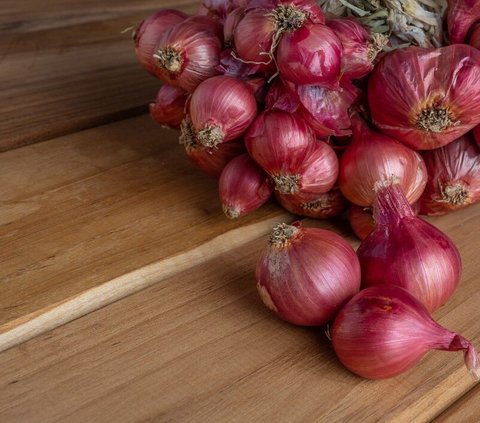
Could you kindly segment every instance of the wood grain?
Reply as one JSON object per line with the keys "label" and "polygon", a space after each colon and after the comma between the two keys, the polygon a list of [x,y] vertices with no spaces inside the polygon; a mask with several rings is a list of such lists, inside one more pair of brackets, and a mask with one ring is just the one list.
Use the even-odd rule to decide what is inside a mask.
{"label": "wood grain", "polygon": [[[390,380],[366,381],[349,373],[338,363],[321,329],[305,329],[283,323],[270,314],[261,303],[255,291],[253,269],[260,250],[266,242],[262,237],[245,245],[230,250],[148,288],[2,353],[0,357],[0,420],[22,422],[141,421],[211,421],[426,422],[431,420],[473,387],[460,353],[431,352],[410,372]],[[480,208],[474,207],[435,221],[458,241],[466,268],[461,286],[448,304],[435,314],[441,323],[480,344],[480,323],[477,312],[480,295],[476,286],[480,265],[470,247],[475,235],[472,231],[463,233],[461,222],[470,227],[480,221]],[[324,227],[327,223],[307,222]]]}
{"label": "wood grain", "polygon": [[447,423],[454,422],[477,423],[480,419],[480,385],[473,388],[456,402],[437,418],[432,421],[435,423]]}
{"label": "wood grain", "polygon": [[137,65],[130,34],[120,34],[125,28],[138,24],[142,19],[160,7],[176,7],[191,13],[196,7],[196,2],[189,0],[153,2],[145,0],[133,2],[124,1],[74,2],[66,0],[49,1],[47,7],[40,7],[34,2],[3,0],[0,12],[0,79],[1,83],[0,98],[0,151],[2,151],[143,113],[147,111],[146,106],[154,97],[160,85],[159,81],[146,73]]}
{"label": "wood grain", "polygon": [[[216,238],[236,228],[243,228],[230,242],[237,245],[259,234],[244,228],[254,223],[257,231],[266,232],[275,219],[285,216],[273,203],[240,221],[230,221],[223,216],[219,205],[216,181],[207,178],[191,167],[178,143],[176,132],[162,129],[144,116],[89,130],[1,154],[0,159],[0,304],[0,349],[68,320],[149,284],[152,276],[158,279],[163,272],[170,272],[177,266],[181,269],[204,256],[217,254],[225,247],[226,239]],[[47,324],[43,323],[19,327],[53,309]],[[82,294],[111,281],[105,290],[88,292],[88,304]],[[75,307],[69,307],[63,303],[71,301]],[[62,305],[61,317],[55,309]]]}

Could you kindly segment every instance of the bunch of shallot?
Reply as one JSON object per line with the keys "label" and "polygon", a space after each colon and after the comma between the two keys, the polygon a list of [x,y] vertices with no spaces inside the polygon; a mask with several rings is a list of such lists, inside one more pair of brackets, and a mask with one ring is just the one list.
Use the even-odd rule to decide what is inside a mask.
{"label": "bunch of shallot", "polygon": [[479,359],[472,345],[464,338],[439,326],[429,315],[444,304],[457,288],[461,275],[461,258],[451,239],[417,215],[441,215],[472,205],[480,198],[480,0],[426,2],[413,0],[408,11],[397,2],[361,0],[226,0],[204,0],[194,17],[171,9],[163,9],[144,20],[134,32],[136,54],[143,68],[163,82],[149,112],[159,124],[180,130],[179,139],[191,163],[208,176],[218,179],[221,207],[228,218],[237,219],[261,207],[272,198],[294,215],[323,219],[336,217],[345,213],[361,243],[357,253],[337,234],[297,223],[276,225],[256,268],[257,287],[264,304],[284,320],[299,325],[318,326],[332,323],[332,344],[340,360],[355,373],[370,378],[391,377],[409,368],[429,349],[463,350],[468,369],[478,377]]}

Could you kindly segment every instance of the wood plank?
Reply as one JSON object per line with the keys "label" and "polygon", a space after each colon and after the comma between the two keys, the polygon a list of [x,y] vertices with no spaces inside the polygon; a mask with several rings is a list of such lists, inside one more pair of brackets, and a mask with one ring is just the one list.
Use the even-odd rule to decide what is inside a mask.
{"label": "wood plank", "polygon": [[438,418],[434,419],[432,423],[467,422],[475,423],[480,421],[480,385],[473,388],[444,412]]}
{"label": "wood plank", "polygon": [[2,36],[0,43],[0,115],[0,152],[17,147],[147,112],[146,106],[154,97],[160,85],[160,81],[144,72],[137,63],[130,34],[120,34],[123,29],[136,24],[155,10],[162,7],[176,7],[192,13],[197,3],[189,0],[155,2],[144,0],[132,3],[124,0],[116,2],[100,1],[73,2],[69,0],[55,0],[43,9],[34,2],[21,2],[9,0],[3,2],[0,12],[0,29]]}
{"label": "wood plank", "polygon": [[[147,116],[143,116],[0,154],[0,295],[0,350],[144,287],[177,268],[182,269],[228,247],[227,242],[238,245],[269,229],[273,219],[288,216],[272,203],[257,212],[238,221],[230,221],[223,216],[218,200],[217,183],[192,168],[177,140],[178,134],[174,131],[162,129]],[[230,238],[220,237],[235,228],[244,228]]]}
{"label": "wood plank", "polygon": [[[225,421],[412,422],[428,422],[473,387],[460,353],[431,352],[410,372],[390,380],[368,381],[351,374],[338,363],[322,330],[299,328],[282,322],[271,315],[261,303],[255,291],[253,271],[258,254],[266,241],[263,237],[231,250],[124,299],[0,354],[0,420],[21,422],[84,421]],[[461,332],[480,346],[480,321],[478,317],[480,263],[472,246],[476,239],[475,231],[467,230],[480,223],[480,207],[476,206],[434,221],[457,241],[464,260],[465,270],[461,285],[450,302],[435,314],[441,324]],[[320,226],[328,226],[323,222],[315,222]]]}

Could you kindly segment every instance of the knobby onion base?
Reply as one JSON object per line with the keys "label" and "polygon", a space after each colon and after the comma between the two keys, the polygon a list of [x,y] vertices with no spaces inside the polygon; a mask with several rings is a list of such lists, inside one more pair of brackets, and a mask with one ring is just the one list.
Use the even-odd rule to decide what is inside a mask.
{"label": "knobby onion base", "polygon": [[426,108],[421,111],[417,117],[416,126],[423,131],[439,133],[451,127],[459,124],[459,120],[458,122],[451,113],[448,108],[440,106],[431,106],[433,107]]}
{"label": "knobby onion base", "polygon": [[166,46],[165,48],[159,49],[153,57],[159,62],[160,66],[167,70],[168,72],[175,73],[179,72],[181,68],[183,60],[180,53],[174,48],[170,46]]}

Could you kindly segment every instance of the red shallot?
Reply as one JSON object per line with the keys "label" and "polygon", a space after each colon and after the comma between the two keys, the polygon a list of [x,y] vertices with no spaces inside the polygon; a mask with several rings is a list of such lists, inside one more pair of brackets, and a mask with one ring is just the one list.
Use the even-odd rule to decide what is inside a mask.
{"label": "red shallot", "polygon": [[375,68],[369,81],[368,90],[368,100],[373,121],[380,130],[414,149],[422,150],[438,148],[458,138],[480,123],[480,51],[468,45],[454,45],[436,49],[424,49],[413,47],[395,50],[387,55]]}
{"label": "red shallot", "polygon": [[170,84],[191,92],[203,81],[216,73],[215,68],[218,63],[221,46],[219,38],[201,24],[184,21],[178,24],[162,35],[160,40],[156,47],[154,56],[155,60],[154,72],[157,77]]}
{"label": "red shallot", "polygon": [[408,202],[399,185],[393,181],[377,184],[374,211],[375,228],[362,242],[357,252],[362,268],[362,282],[365,286],[384,285],[395,285],[404,288],[421,301],[430,312],[434,311],[445,303],[455,290],[460,280],[462,266],[459,253],[453,242],[441,231],[417,216]]}
{"label": "red shallot", "polygon": [[298,85],[319,85],[329,88],[337,88],[340,77],[342,50],[342,46],[340,41],[333,31],[327,26],[322,24],[308,24],[291,33],[286,33],[282,38],[278,46],[276,57],[276,61],[280,74],[284,79],[292,82]]}
{"label": "red shallot", "polygon": [[370,73],[373,68],[373,62],[379,50],[372,41],[369,33],[356,19],[350,18],[335,18],[327,21],[327,25],[333,30],[341,42],[343,48],[343,52],[341,60],[342,77],[350,80],[362,78]]}
{"label": "red shallot", "polygon": [[197,142],[195,132],[191,123],[188,118],[182,120],[181,129],[180,143],[184,145],[187,156],[192,164],[208,176],[215,178],[219,178],[226,165],[235,157],[245,152],[245,148],[244,143],[240,140],[220,144],[216,149],[205,147]]}
{"label": "red shallot", "polygon": [[297,222],[293,224],[279,224],[272,231],[268,247],[263,251],[256,267],[257,289],[265,305],[281,318],[291,323],[307,326],[318,326],[327,323],[345,303],[358,292],[360,284],[360,268],[356,254],[350,245],[340,236],[333,232],[317,228],[304,228]]}
{"label": "red shallot", "polygon": [[422,214],[433,215],[441,215],[451,211],[458,210],[476,202],[480,199],[480,148],[468,134],[442,148],[425,152],[423,156],[429,177],[425,190],[420,200]]}
{"label": "red shallot", "polygon": [[204,81],[196,88],[191,98],[189,109],[190,118],[196,133],[197,141],[206,147],[215,147],[224,142],[239,138],[247,129],[257,114],[257,105],[253,90],[245,83],[235,78],[227,76],[215,76]]}
{"label": "red shallot", "polygon": [[324,23],[324,14],[314,0],[254,0],[249,3],[245,15],[239,22],[234,31],[234,40],[236,49],[240,57],[247,62],[262,63],[270,63],[273,59],[275,50],[283,35],[294,32],[308,23]]}
{"label": "red shallot", "polygon": [[226,216],[231,219],[238,218],[251,212],[262,206],[269,199],[273,192],[273,188],[264,171],[250,158],[248,154],[242,154],[229,162],[222,171],[219,181],[219,192],[223,210]]}
{"label": "red shallot", "polygon": [[185,116],[185,104],[189,94],[180,88],[164,84],[159,91],[154,102],[150,103],[149,108],[150,114],[154,120],[163,125],[165,125],[175,129],[179,129],[181,123]]}
{"label": "red shallot", "polygon": [[366,124],[356,117],[352,122],[353,136],[352,142],[347,148],[342,156],[340,164],[339,185],[346,198],[356,205],[370,207],[373,203],[375,196],[374,187],[377,182],[385,181],[394,176],[398,179],[408,199],[412,203],[418,200],[424,190],[427,180],[427,175],[425,165],[421,156],[417,153],[389,137],[372,131]]}
{"label": "red shallot", "polygon": [[322,194],[331,189],[335,183],[338,173],[338,160],[332,148],[322,141],[316,141],[309,127],[296,115],[281,111],[274,110],[265,112],[258,117],[251,126],[245,137],[245,142],[247,149],[251,156],[271,177],[274,182],[276,190],[283,194]]}
{"label": "red shallot", "polygon": [[135,31],[133,36],[137,58],[140,64],[149,72],[154,74],[154,67],[155,69],[154,58],[155,48],[164,33],[179,23],[185,20],[189,16],[180,11],[172,9],[163,9],[146,18],[144,21],[142,21]]}
{"label": "red shallot", "polygon": [[328,219],[339,215],[347,208],[347,202],[338,187],[334,187],[329,191],[323,194],[311,195],[304,195],[300,194],[286,195],[276,192],[275,195],[280,205],[288,211],[296,215],[319,219]]}
{"label": "red shallot", "polygon": [[377,379],[393,377],[406,371],[412,367],[430,350],[463,351],[465,365],[475,380],[480,379],[480,359],[473,345],[460,334],[450,331],[436,323],[422,304],[405,290],[394,286],[378,286],[362,290],[344,306],[336,317],[330,332],[334,349],[340,361],[350,370],[358,375],[370,379]]}
{"label": "red shallot", "polygon": [[480,2],[477,0],[448,0],[447,24],[451,43],[453,44],[457,44],[465,42],[468,33],[471,27],[475,22],[480,20]]}

